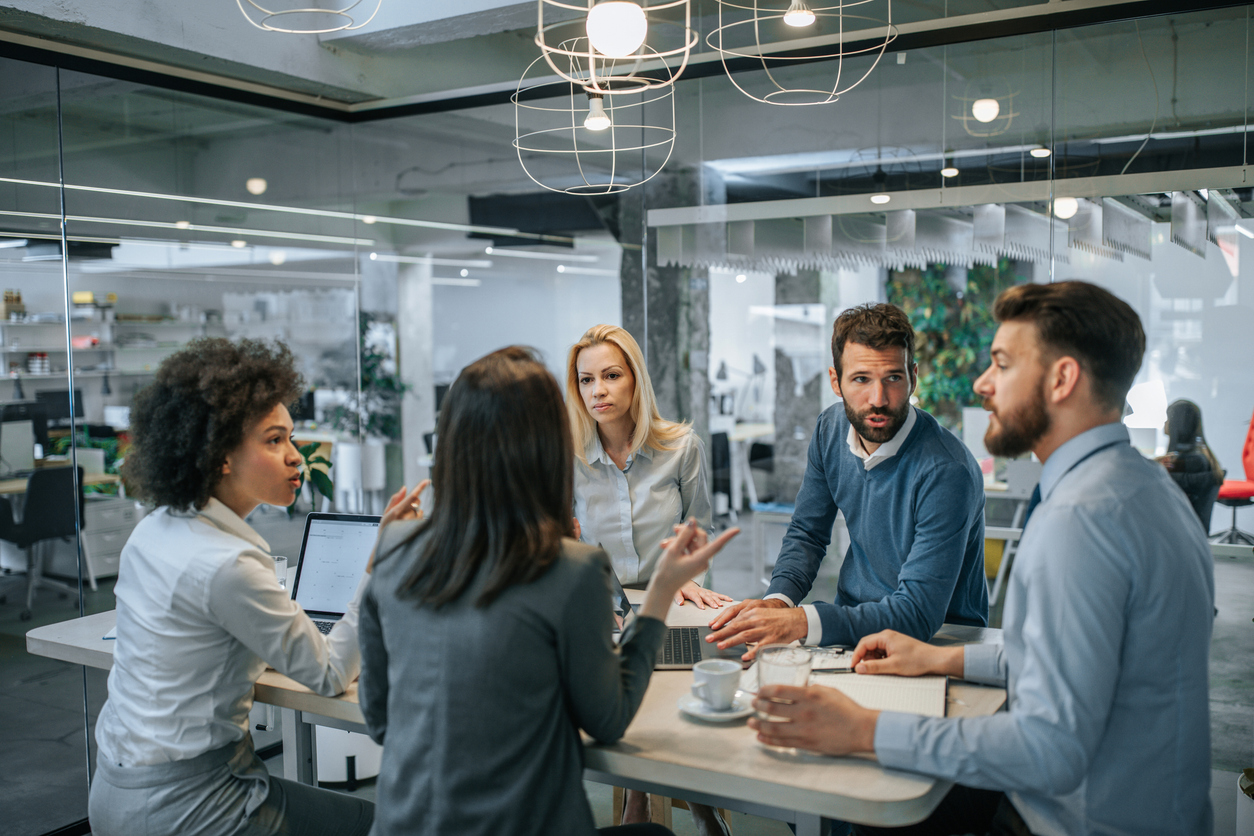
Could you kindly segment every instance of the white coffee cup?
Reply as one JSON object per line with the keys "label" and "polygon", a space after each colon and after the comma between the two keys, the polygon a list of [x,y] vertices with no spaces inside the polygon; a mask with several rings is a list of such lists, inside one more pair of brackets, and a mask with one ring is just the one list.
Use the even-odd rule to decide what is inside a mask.
{"label": "white coffee cup", "polygon": [[732,708],[735,694],[739,687],[741,675],[741,665],[733,660],[723,659],[711,659],[698,662],[693,669],[694,680],[691,689],[693,695],[700,699],[713,710],[724,711]]}

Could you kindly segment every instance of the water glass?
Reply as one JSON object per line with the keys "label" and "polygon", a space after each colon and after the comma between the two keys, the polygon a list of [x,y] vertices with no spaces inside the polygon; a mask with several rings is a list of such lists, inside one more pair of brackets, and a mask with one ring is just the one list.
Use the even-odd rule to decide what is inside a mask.
{"label": "water glass", "polygon": [[276,578],[281,588],[287,589],[287,580],[288,558],[285,556],[273,556]]}
{"label": "water glass", "polygon": [[[810,651],[803,647],[787,645],[769,645],[758,650],[757,659],[759,692],[764,685],[778,685],[804,686],[808,684],[813,657]],[[786,718],[759,711],[757,716],[764,722],[789,722]],[[792,752],[790,747],[768,747],[779,751]]]}

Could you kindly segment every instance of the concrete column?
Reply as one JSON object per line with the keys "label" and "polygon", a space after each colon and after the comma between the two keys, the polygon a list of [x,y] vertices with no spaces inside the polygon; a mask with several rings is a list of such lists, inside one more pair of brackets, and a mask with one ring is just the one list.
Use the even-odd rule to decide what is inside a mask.
{"label": "concrete column", "polygon": [[[829,385],[823,360],[823,338],[828,328],[795,322],[785,318],[776,317],[776,368],[774,468],[770,482],[776,501],[789,503],[794,500],[800,487],[805,468],[808,448],[821,407],[823,388]],[[822,296],[820,272],[811,270],[798,270],[796,274],[781,273],[776,276],[776,305],[820,305]]]}
{"label": "concrete column", "polygon": [[412,487],[429,475],[428,468],[419,464],[419,456],[427,454],[422,435],[435,430],[435,397],[433,367],[433,315],[432,270],[429,264],[400,264],[397,274],[397,303],[398,367],[402,380],[412,388],[403,396],[401,413],[404,484]]}
{"label": "concrete column", "polygon": [[623,194],[619,207],[620,241],[626,245],[647,240],[648,280],[644,281],[640,251],[625,248],[621,272],[623,326],[645,347],[650,374],[663,418],[691,421],[695,429],[708,445],[709,361],[709,296],[707,267],[658,266],[656,236],[643,225],[648,209],[726,202],[721,179],[693,168],[663,172],[643,186]]}

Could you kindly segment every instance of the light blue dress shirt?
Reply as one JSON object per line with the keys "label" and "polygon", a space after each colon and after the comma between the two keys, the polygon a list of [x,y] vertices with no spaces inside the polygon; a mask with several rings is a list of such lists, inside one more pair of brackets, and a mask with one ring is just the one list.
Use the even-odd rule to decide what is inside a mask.
{"label": "light blue dress shirt", "polygon": [[712,504],[703,443],[691,430],[671,450],[658,450],[645,446],[628,460],[626,470],[620,470],[605,451],[596,433],[585,451],[588,465],[576,460],[574,480],[575,516],[580,521],[582,541],[605,549],[621,584],[646,583],[661,556],[661,541],[673,535],[673,526],[692,516],[708,531],[712,525]]}
{"label": "light blue dress shirt", "polygon": [[1162,468],[1130,447],[1126,429],[1118,423],[1096,427],[1066,442],[1045,462],[1041,482],[1042,500],[1026,526],[1010,580],[1003,623],[1006,645],[968,645],[964,654],[964,678],[1008,688],[1008,711],[984,718],[936,719],[884,712],[875,733],[875,751],[883,765],[925,773],[977,787],[1004,790],[1036,836],[1078,836],[1082,834],[1211,834],[1208,660],[1213,613],[1214,583],[1211,553],[1187,501]]}

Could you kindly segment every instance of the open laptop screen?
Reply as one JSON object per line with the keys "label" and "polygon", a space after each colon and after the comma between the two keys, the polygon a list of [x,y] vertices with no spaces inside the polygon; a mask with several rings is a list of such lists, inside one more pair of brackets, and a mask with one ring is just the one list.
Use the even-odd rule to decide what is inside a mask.
{"label": "open laptop screen", "polygon": [[357,589],[377,537],[380,518],[375,516],[336,514],[310,514],[307,521],[299,568],[292,595],[306,612],[343,614]]}

